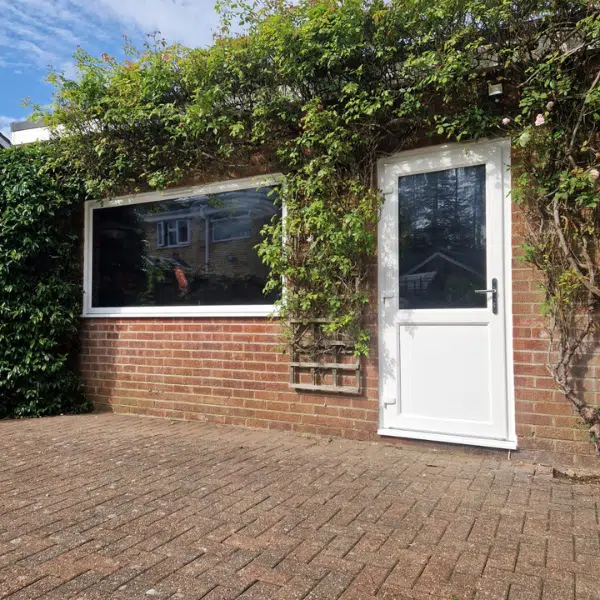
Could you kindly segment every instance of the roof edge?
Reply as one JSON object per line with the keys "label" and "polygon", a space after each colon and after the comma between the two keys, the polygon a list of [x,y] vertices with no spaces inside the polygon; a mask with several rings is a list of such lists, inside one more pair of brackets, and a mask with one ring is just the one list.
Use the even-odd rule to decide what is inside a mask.
{"label": "roof edge", "polygon": [[27,121],[20,121],[11,123],[10,127],[12,132],[20,131],[45,127],[42,121],[31,121],[25,120]]}

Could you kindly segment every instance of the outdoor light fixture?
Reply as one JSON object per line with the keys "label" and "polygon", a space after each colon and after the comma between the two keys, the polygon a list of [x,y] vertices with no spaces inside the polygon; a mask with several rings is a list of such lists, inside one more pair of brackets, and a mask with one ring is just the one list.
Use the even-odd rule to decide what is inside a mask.
{"label": "outdoor light fixture", "polygon": [[[492,82],[488,83],[488,95],[491,97],[495,97],[499,96],[503,94],[503,88],[502,83],[490,83]],[[498,100],[498,97],[494,99]]]}

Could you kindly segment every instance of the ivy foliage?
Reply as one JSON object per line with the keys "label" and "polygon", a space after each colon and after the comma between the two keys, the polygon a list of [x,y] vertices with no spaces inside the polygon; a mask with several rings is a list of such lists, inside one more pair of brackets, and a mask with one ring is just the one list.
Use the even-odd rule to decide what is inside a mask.
{"label": "ivy foliage", "polygon": [[[362,320],[376,250],[375,228],[382,199],[373,184],[377,158],[420,144],[511,135],[521,159],[516,192],[529,220],[527,259],[542,271],[551,331],[557,335],[558,355],[550,355],[549,365],[563,392],[571,399],[596,437],[600,440],[600,413],[578,396],[573,385],[571,367],[593,327],[600,293],[597,271],[598,186],[600,99],[600,8],[598,2],[579,0],[303,0],[296,2],[274,0],[253,4],[227,0],[221,3],[222,29],[210,48],[190,49],[153,39],[140,51],[127,47],[127,60],[77,52],[78,79],[72,81],[59,72],[49,76],[58,91],[51,109],[40,112],[61,139],[61,157],[93,197],[107,197],[117,193],[166,187],[182,181],[233,176],[249,169],[284,172],[285,184],[281,196],[288,212],[281,223],[268,226],[259,252],[271,269],[270,289],[286,281],[280,313],[283,319],[327,319],[331,333],[347,334],[357,355],[368,352],[368,335]],[[502,84],[502,96],[489,96],[489,83]],[[587,321],[578,320],[583,308]]]}
{"label": "ivy foliage", "polygon": [[[515,7],[514,3],[483,0],[432,2],[428,0],[344,0],[306,0],[296,3],[277,1],[250,5],[233,2],[221,3],[223,30],[212,46],[202,49],[189,49],[153,38],[142,51],[126,46],[127,59],[121,62],[106,54],[96,58],[79,49],[76,56],[79,77],[73,81],[56,72],[49,77],[57,89],[54,105],[43,116],[60,136],[64,159],[83,182],[89,195],[101,198],[119,193],[167,187],[183,180],[229,177],[253,165],[259,170],[284,172],[285,181],[280,197],[288,216],[265,230],[266,236],[258,251],[271,270],[270,290],[286,282],[280,313],[283,319],[327,319],[329,332],[344,334],[358,355],[368,353],[368,334],[362,323],[363,308],[368,301],[368,280],[374,281],[375,232],[382,197],[373,187],[374,166],[378,156],[415,145],[430,130],[461,139],[499,133],[498,107],[489,104],[484,66],[499,48],[488,49],[490,36],[502,35],[507,23],[518,25],[535,13]],[[244,33],[232,34],[230,24],[242,22]],[[508,54],[493,60],[510,60],[511,47],[499,50]]]}
{"label": "ivy foliage", "polygon": [[0,418],[48,415],[86,410],[88,406],[82,394],[72,359],[81,308],[81,295],[76,222],[80,207],[77,188],[47,166],[52,160],[51,149],[33,145],[28,147],[14,147],[0,152]]}

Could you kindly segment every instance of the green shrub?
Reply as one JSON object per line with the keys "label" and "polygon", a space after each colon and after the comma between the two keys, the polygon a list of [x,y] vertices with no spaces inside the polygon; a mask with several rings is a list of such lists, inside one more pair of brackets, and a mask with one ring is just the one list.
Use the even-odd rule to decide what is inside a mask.
{"label": "green shrub", "polygon": [[73,359],[81,304],[81,291],[77,229],[82,203],[78,202],[79,190],[48,166],[51,149],[42,145],[24,146],[0,151],[0,417],[38,416],[87,410],[88,404],[83,395]]}

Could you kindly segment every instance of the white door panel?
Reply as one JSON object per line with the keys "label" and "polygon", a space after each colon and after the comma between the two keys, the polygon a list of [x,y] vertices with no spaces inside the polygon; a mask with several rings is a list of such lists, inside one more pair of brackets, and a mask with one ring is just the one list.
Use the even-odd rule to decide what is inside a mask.
{"label": "white door panel", "polygon": [[[507,260],[506,220],[508,143],[494,142],[431,148],[415,153],[400,154],[380,165],[380,182],[385,198],[379,232],[380,360],[381,434],[507,447],[516,447],[510,402],[512,397],[506,310],[510,278],[505,275]],[[494,285],[499,293],[483,292]]]}

